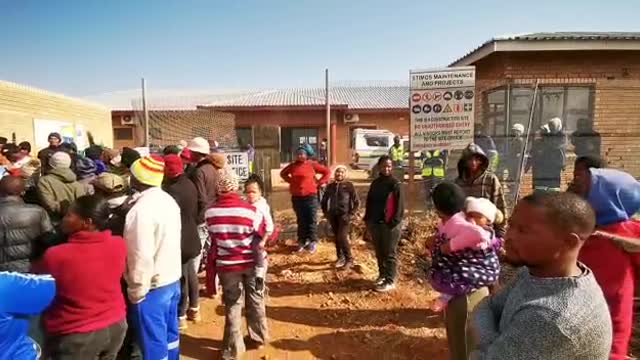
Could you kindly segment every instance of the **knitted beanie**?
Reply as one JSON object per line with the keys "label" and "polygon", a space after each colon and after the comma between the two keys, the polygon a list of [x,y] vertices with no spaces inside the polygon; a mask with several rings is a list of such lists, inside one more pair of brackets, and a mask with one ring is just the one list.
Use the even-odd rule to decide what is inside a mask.
{"label": "knitted beanie", "polygon": [[480,214],[486,218],[487,218],[490,223],[494,223],[496,221],[497,213],[497,208],[490,200],[483,198],[468,197],[465,201],[465,212],[472,212]]}
{"label": "knitted beanie", "polygon": [[131,165],[130,170],[133,177],[142,184],[150,186],[161,186],[164,176],[164,162],[161,158],[150,156],[145,157],[137,160]]}
{"label": "knitted beanie", "polygon": [[56,152],[50,157],[49,161],[49,165],[52,169],[65,168],[70,168],[71,164],[71,158],[68,153],[61,151],[57,151],[59,152]]}
{"label": "knitted beanie", "polygon": [[165,176],[170,179],[173,179],[183,174],[184,172],[184,168],[182,160],[178,155],[174,154],[169,154],[164,156],[165,170]]}
{"label": "knitted beanie", "polygon": [[230,171],[226,169],[219,171],[219,176],[217,186],[217,193],[224,193],[237,191],[239,186],[238,178],[233,170]]}
{"label": "knitted beanie", "polygon": [[85,179],[96,175],[97,171],[96,165],[94,161],[87,157],[79,157],[76,161],[76,167],[75,165],[76,173],[78,179]]}

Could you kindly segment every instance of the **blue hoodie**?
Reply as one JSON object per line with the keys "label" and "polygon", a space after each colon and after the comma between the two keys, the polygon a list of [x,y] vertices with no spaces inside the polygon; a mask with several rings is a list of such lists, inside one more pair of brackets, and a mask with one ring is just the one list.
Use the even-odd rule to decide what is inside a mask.
{"label": "blue hoodie", "polygon": [[640,210],[640,183],[634,177],[627,173],[612,169],[599,169],[591,168],[591,185],[588,197],[588,201],[596,213],[596,222],[598,226],[603,226],[628,220],[637,212]]}
{"label": "blue hoodie", "polygon": [[44,311],[54,298],[56,290],[54,279],[49,275],[37,275],[8,272],[0,272],[0,360],[31,360],[36,359],[39,352],[37,345],[28,335],[29,327],[29,316],[37,315]]}

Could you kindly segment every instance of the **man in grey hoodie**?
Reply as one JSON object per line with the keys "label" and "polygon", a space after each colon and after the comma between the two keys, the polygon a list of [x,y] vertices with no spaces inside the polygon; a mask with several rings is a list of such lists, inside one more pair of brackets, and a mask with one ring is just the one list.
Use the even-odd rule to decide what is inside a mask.
{"label": "man in grey hoodie", "polygon": [[591,270],[577,260],[582,245],[595,229],[595,213],[586,201],[571,193],[538,192],[524,198],[518,203],[510,220],[510,225],[505,241],[508,259],[515,265],[523,266],[515,279],[500,292],[484,300],[475,308],[474,323],[478,344],[470,359],[547,360],[608,360],[612,339],[612,323],[604,296]]}

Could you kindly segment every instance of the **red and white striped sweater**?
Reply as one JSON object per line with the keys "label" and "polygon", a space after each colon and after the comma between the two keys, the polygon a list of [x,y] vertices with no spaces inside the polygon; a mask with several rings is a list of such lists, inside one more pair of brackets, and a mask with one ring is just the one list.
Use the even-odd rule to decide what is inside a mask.
{"label": "red and white striped sweater", "polygon": [[236,193],[227,193],[219,196],[215,204],[205,211],[205,217],[209,232],[212,246],[209,252],[210,263],[215,266],[215,270],[220,272],[241,271],[254,267],[255,250],[254,241],[265,236],[266,226],[262,215],[254,206],[247,203]]}

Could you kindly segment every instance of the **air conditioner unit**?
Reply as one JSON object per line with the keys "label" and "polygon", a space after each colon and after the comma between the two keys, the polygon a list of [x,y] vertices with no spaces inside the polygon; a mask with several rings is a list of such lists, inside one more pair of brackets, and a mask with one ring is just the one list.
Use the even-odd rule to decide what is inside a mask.
{"label": "air conditioner unit", "polygon": [[135,125],[135,119],[130,116],[122,116],[121,119],[121,125]]}
{"label": "air conditioner unit", "polygon": [[354,113],[347,113],[346,115],[345,113],[343,120],[345,124],[357,123],[359,120],[359,115]]}

